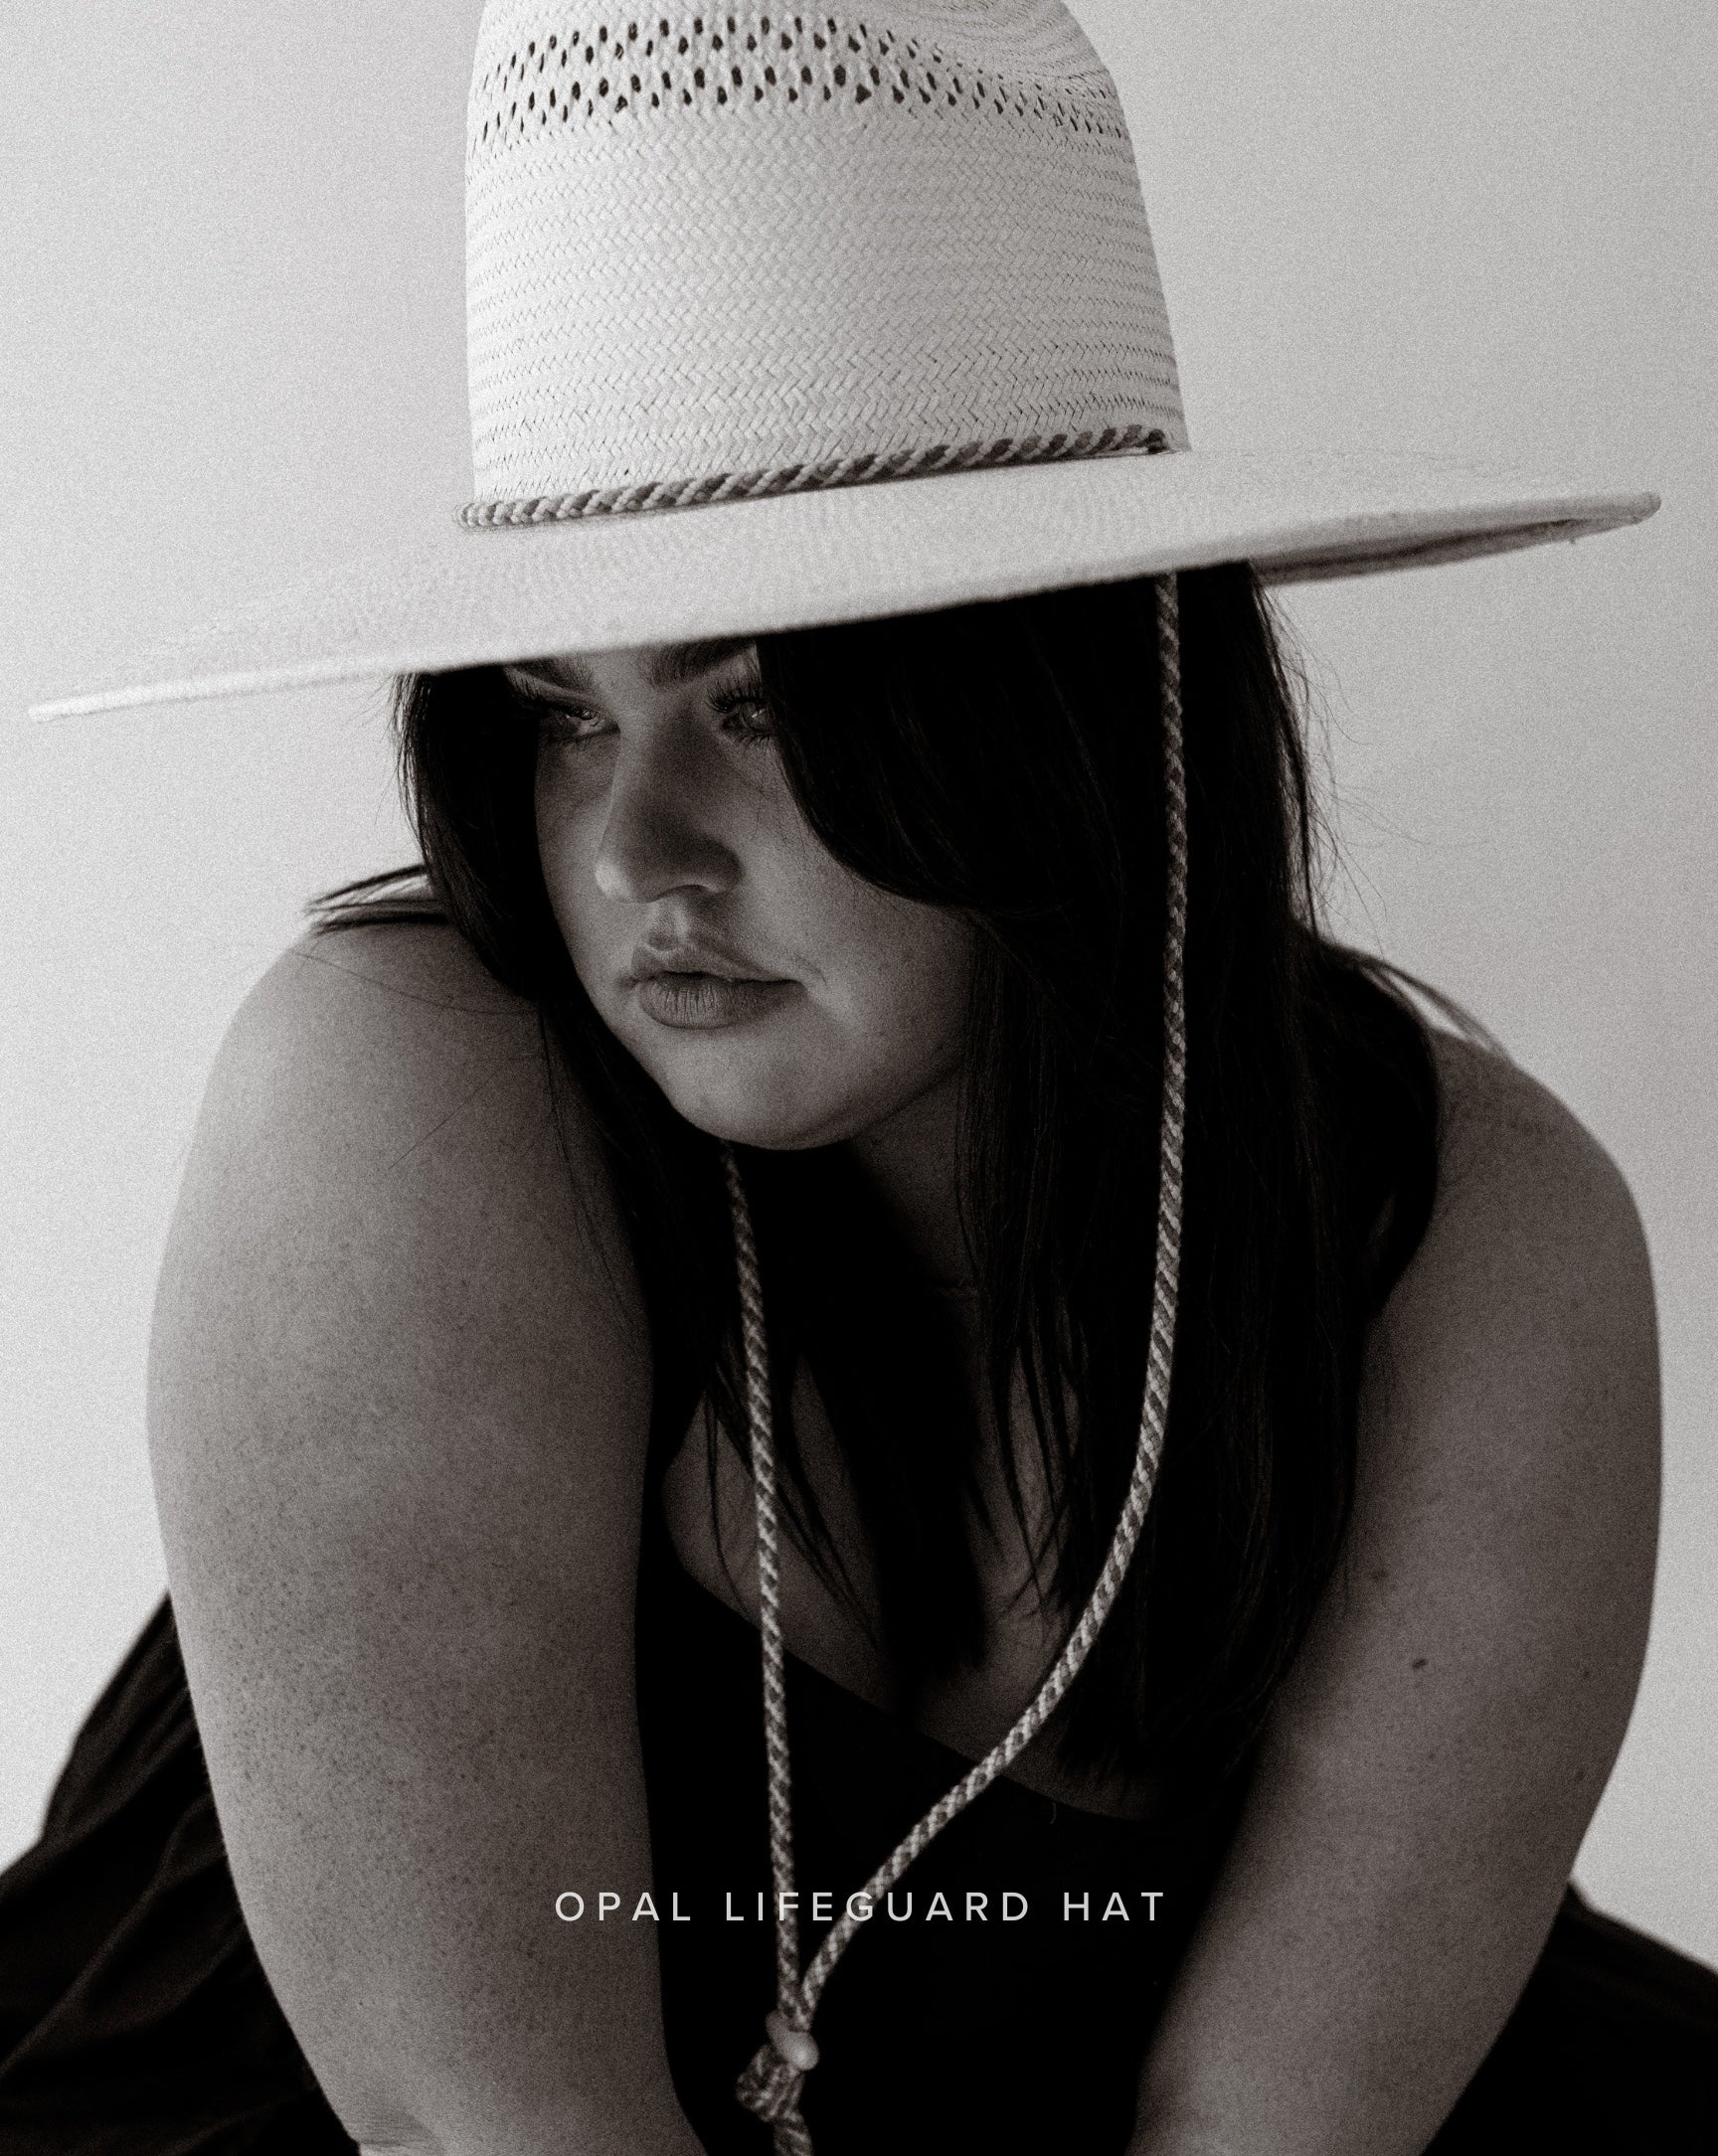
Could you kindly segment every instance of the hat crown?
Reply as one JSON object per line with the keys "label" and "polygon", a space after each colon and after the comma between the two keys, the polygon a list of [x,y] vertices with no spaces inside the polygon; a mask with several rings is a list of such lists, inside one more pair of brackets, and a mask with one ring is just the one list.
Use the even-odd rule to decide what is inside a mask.
{"label": "hat crown", "polygon": [[892,0],[854,12],[783,13],[773,5],[616,9],[609,0],[489,0],[473,69],[467,155],[468,351],[476,491],[496,502],[793,474],[872,475],[950,462],[1007,461],[1186,438],[1169,330],[1125,120],[1111,77],[1060,0]]}

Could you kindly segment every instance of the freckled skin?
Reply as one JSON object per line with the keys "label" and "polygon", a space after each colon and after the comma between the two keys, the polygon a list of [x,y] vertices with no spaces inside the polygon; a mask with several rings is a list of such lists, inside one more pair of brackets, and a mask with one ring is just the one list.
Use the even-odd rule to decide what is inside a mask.
{"label": "freckled skin", "polygon": [[[773,747],[756,733],[759,714],[724,714],[719,701],[756,680],[756,658],[745,649],[689,684],[653,687],[649,650],[606,654],[581,662],[581,704],[546,719],[537,779],[538,832],[547,887],[576,968],[599,1013],[690,1122],[718,1136],[762,1147],[796,1148],[838,1142],[878,1128],[950,1083],[959,1070],[971,931],[947,912],[882,893],[837,863],[814,838],[793,800]],[[639,939],[671,940],[704,932],[720,937],[758,976],[788,979],[795,991],[761,1016],[713,1031],[680,1030],[656,1021],[625,976]]]}

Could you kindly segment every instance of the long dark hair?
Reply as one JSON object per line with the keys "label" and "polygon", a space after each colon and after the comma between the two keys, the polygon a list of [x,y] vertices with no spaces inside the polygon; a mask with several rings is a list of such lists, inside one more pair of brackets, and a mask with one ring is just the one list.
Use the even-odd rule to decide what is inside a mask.
{"label": "long dark hair", "polygon": [[[1076,1613],[1106,1555],[1132,1459],[1143,1379],[1155,1201],[1164,869],[1153,586],[1145,580],[760,639],[760,664],[787,780],[814,833],[840,862],[882,889],[959,912],[976,930],[959,1178],[991,1418],[1034,1442],[1053,1517],[1038,1554],[1052,1605]],[[1336,1564],[1352,1500],[1360,1362],[1366,1328],[1423,1236],[1435,1192],[1437,1091],[1425,1029],[1383,970],[1321,935],[1313,903],[1313,811],[1295,706],[1271,615],[1250,571],[1230,566],[1180,579],[1189,828],[1187,1218],[1172,1400],[1161,1480],[1128,1580],[1059,1719],[1060,1756],[1076,1768],[1217,1770],[1242,1754]],[[385,881],[335,897],[327,922],[444,914],[500,980],[535,1002],[557,1059],[601,1131],[651,1314],[658,1393],[657,1460],[678,1441],[696,1400],[711,1401],[710,1443],[747,1444],[734,1394],[734,1277],[713,1142],[686,1125],[594,1014],[551,914],[533,823],[534,722],[496,668],[402,679],[395,710],[406,794],[423,850],[422,889]],[[873,1549],[886,1652],[904,1697],[978,1658],[984,1624],[967,1532],[980,1433],[945,1311],[915,1280],[854,1168],[837,1148],[813,1155],[744,1155],[759,1224],[790,1530],[840,1592],[848,1590],[799,1463],[788,1393],[802,1359],[829,1410]],[[1002,1445],[1010,1505],[1026,1526],[1012,1446]]]}

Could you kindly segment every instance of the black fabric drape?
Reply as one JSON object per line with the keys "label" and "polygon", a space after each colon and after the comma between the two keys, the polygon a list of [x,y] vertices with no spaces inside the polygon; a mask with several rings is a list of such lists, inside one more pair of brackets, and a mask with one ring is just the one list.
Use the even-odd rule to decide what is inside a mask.
{"label": "black fabric drape", "polygon": [[[319,2090],[252,1948],[226,1862],[168,1603],[162,1602],[89,1715],[55,1790],[41,1840],[0,1877],[0,2156],[348,2156],[354,2146]],[[997,2156],[1101,2156],[1123,2146],[1140,2052],[1230,1829],[1240,1785],[1151,1835],[1000,1783],[903,1881],[921,1913],[943,1890],[953,1921],[873,1919],[832,1979],[817,2026],[825,2060],[810,2079],[805,2109],[820,2156],[985,2145]],[[669,2056],[683,2103],[713,2156],[767,2156],[769,2135],[732,2102],[732,2078],[757,2042],[772,1990],[769,1926],[744,1914],[768,1886],[756,1633],[680,1573],[658,1531],[647,1536],[640,1596],[640,1704],[660,1910],[676,1892],[691,1922],[661,1924]],[[1570,1896],[1519,2006],[1434,2146],[1434,2156],[1528,2150],[1571,2156],[1709,2156],[1718,2146],[1718,1976]],[[850,1892],[960,1765],[956,1757],[796,1663],[789,1666],[797,1859],[804,1891]],[[1027,1897],[1029,1916],[1004,1926],[995,1897],[1005,1888]],[[1091,1896],[1091,1917],[1063,1920],[1063,1894]],[[989,1893],[988,1919],[965,1921],[965,1893]],[[1100,1919],[1113,1892],[1131,1908],[1127,1921]],[[1155,1922],[1140,1920],[1147,1891],[1162,1894]]]}

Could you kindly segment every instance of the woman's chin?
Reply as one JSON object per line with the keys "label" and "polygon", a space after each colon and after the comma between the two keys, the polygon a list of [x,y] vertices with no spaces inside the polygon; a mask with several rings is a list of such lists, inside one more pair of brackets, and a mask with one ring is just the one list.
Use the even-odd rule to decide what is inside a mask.
{"label": "woman's chin", "polygon": [[681,1098],[672,1087],[664,1087],[671,1103],[687,1122],[712,1137],[731,1144],[771,1151],[807,1150],[839,1141],[852,1133],[844,1123],[797,1108],[700,1091]]}
{"label": "woman's chin", "polygon": [[804,1082],[803,1076],[773,1068],[768,1059],[693,1055],[653,1059],[647,1068],[676,1111],[696,1128],[724,1142],[773,1151],[806,1150],[842,1141],[864,1129],[875,1117],[864,1104]]}

